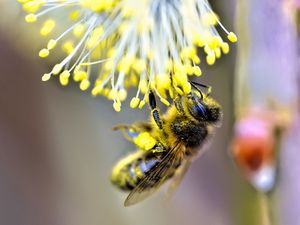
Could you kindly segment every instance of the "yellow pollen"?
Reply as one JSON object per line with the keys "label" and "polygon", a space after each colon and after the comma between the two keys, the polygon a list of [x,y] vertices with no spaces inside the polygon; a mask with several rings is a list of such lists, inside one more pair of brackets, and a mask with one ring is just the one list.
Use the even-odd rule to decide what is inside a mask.
{"label": "yellow pollen", "polygon": [[119,99],[121,100],[119,101],[124,101],[126,99],[127,95],[127,91],[124,89],[120,89],[122,90],[119,90],[118,95]]}
{"label": "yellow pollen", "polygon": [[64,78],[61,76],[60,75],[59,80],[62,86],[67,86],[69,82],[69,79],[68,78]]}
{"label": "yellow pollen", "polygon": [[59,74],[63,67],[61,64],[57,64],[53,67],[52,72],[54,75],[55,75]]}
{"label": "yellow pollen", "polygon": [[132,99],[130,103],[130,107],[132,108],[135,108],[139,105],[140,99],[136,97],[132,98]]}
{"label": "yellow pollen", "polygon": [[80,89],[83,91],[87,90],[90,86],[90,81],[87,79],[85,79],[81,81],[80,84]]}
{"label": "yellow pollen", "polygon": [[[233,32],[229,32],[221,23],[206,1],[174,1],[174,8],[166,4],[166,10],[171,12],[165,15],[164,32],[160,32],[159,27],[155,26],[155,15],[152,11],[152,0],[18,0],[26,11],[25,20],[28,23],[38,22],[40,35],[47,36],[47,45],[38,52],[40,58],[45,58],[52,54],[58,55],[63,51],[62,61],[58,61],[51,71],[40,78],[45,82],[55,75],[59,75],[59,82],[64,86],[69,84],[70,78],[79,83],[79,88],[83,91],[90,89],[93,96],[101,95],[113,101],[113,107],[118,113],[121,109],[121,105],[127,97],[129,89],[138,89],[135,96],[130,101],[130,108],[143,108],[148,101],[149,90],[154,90],[160,102],[169,107],[176,96],[189,94],[192,88],[189,82],[190,76],[201,76],[202,72],[199,66],[202,59],[202,54],[198,54],[199,48],[205,53],[204,58],[208,65],[213,65],[218,58],[229,52],[229,42],[237,42],[237,37]],[[156,139],[144,142],[146,138],[154,138],[149,134],[143,134],[138,141],[142,149],[151,148]],[[227,35],[226,43],[217,32],[216,26],[220,26]],[[175,18],[184,18],[183,23],[176,23]],[[98,73],[96,77],[90,78],[93,73]],[[54,49],[58,47],[62,49]]]}
{"label": "yellow pollen", "polygon": [[42,81],[44,81],[44,82],[49,80],[51,78],[51,74],[47,73],[42,76]]}
{"label": "yellow pollen", "polygon": [[146,103],[146,102],[147,101],[144,100],[140,101],[138,108],[139,106],[139,109],[142,109]]}
{"label": "yellow pollen", "polygon": [[32,14],[28,14],[25,18],[25,20],[27,23],[31,23],[36,22],[37,18],[36,15],[31,13]]}
{"label": "yellow pollen", "polygon": [[222,42],[221,48],[223,53],[226,54],[229,52],[229,47],[228,43],[224,42],[223,44]]}
{"label": "yellow pollen", "polygon": [[48,21],[45,21],[41,29],[40,28],[40,33],[42,36],[46,36],[50,34],[53,30],[54,29],[56,24],[54,20],[50,19],[46,20]]}
{"label": "yellow pollen", "polygon": [[170,103],[164,98],[160,98],[160,101],[167,106],[170,106]]}
{"label": "yellow pollen", "polygon": [[180,88],[176,87],[175,88],[176,92],[180,95],[181,95],[185,94],[183,92]]}
{"label": "yellow pollen", "polygon": [[229,32],[227,36],[228,40],[232,42],[233,43],[237,42],[237,37],[233,32]]}
{"label": "yellow pollen", "polygon": [[206,56],[206,60],[208,65],[213,65],[215,63],[215,59],[216,59],[215,55],[212,51],[212,53],[210,53]]}
{"label": "yellow pollen", "polygon": [[92,95],[95,96],[102,93],[103,89],[100,85],[97,86],[92,89]]}
{"label": "yellow pollen", "polygon": [[70,72],[67,70],[63,71],[60,75],[61,78],[62,76],[62,79],[68,79],[70,76]]}
{"label": "yellow pollen", "polygon": [[181,87],[183,88],[183,92],[186,94],[189,94],[191,91],[191,84],[188,82],[187,82]]}
{"label": "yellow pollen", "polygon": [[121,104],[118,102],[114,102],[113,105],[113,107],[116,112],[120,112],[121,110]]}
{"label": "yellow pollen", "polygon": [[84,24],[80,24],[76,26],[73,31],[74,36],[79,38],[80,36],[81,38],[85,30],[85,25]]}
{"label": "yellow pollen", "polygon": [[89,76],[88,75],[86,71],[81,71],[83,70],[75,71],[74,69],[74,78],[73,76],[74,80],[75,81],[77,82],[85,79]]}
{"label": "yellow pollen", "polygon": [[80,11],[79,10],[76,10],[72,11],[69,15],[69,19],[73,21],[75,21],[79,18],[80,14]]}
{"label": "yellow pollen", "polygon": [[39,55],[39,57],[44,58],[48,57],[50,52],[48,51],[50,50],[43,48],[45,49],[40,50]]}
{"label": "yellow pollen", "polygon": [[193,66],[193,73],[197,76],[201,76],[202,74],[202,72],[199,66],[195,66],[194,68]]}
{"label": "yellow pollen", "polygon": [[63,43],[62,47],[63,51],[65,51],[68,55],[71,54],[74,49],[74,45],[72,41],[67,41]]}
{"label": "yellow pollen", "polygon": [[47,49],[50,50],[52,50],[54,47],[55,49],[55,47],[57,43],[57,41],[53,39],[49,40],[49,41],[47,45]]}

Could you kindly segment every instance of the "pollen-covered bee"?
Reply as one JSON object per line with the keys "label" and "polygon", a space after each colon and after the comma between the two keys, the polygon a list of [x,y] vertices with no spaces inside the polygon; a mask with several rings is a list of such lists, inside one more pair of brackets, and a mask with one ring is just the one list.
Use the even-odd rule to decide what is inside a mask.
{"label": "pollen-covered bee", "polygon": [[[127,191],[131,191],[125,201],[124,205],[129,206],[137,203],[143,200],[150,195],[169,179],[172,178],[171,190],[174,190],[179,184],[190,165],[192,160],[202,152],[204,145],[209,137],[214,133],[214,128],[219,126],[222,116],[221,107],[213,98],[209,97],[210,88],[205,85],[191,82],[192,88],[190,93],[186,95],[178,95],[165,114],[161,116],[156,104],[155,96],[151,91],[149,94],[149,103],[151,110],[151,120],[148,122],[142,122],[131,125],[120,125],[115,128],[123,131],[126,138],[133,142],[139,150],[119,161],[113,169],[111,179],[114,184],[120,188]],[[204,87],[209,89],[206,93],[202,92],[199,87]]]}

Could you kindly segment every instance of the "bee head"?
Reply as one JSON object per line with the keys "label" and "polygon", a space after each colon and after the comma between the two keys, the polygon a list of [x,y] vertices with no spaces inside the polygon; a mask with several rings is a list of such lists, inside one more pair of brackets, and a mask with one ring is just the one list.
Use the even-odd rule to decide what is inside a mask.
{"label": "bee head", "polygon": [[221,118],[222,114],[221,110],[221,106],[213,99],[209,97],[201,92],[197,91],[192,91],[187,97],[187,107],[190,114],[196,119],[200,121],[212,123],[217,123]]}

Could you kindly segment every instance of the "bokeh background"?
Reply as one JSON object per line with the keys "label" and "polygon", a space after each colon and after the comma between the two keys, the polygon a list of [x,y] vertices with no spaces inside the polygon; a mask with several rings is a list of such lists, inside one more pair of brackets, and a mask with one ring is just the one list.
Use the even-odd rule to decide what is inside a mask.
{"label": "bokeh background", "polygon": [[[123,208],[123,202],[126,196],[110,184],[109,179],[111,169],[115,162],[134,148],[132,144],[127,142],[119,132],[112,131],[112,127],[120,123],[131,123],[137,120],[146,120],[149,116],[149,110],[135,110],[123,107],[121,114],[113,111],[111,103],[101,97],[93,98],[87,93],[81,92],[78,87],[72,84],[63,88],[55,78],[45,83],[41,81],[41,75],[50,68],[50,63],[39,59],[37,52],[45,42],[37,36],[37,29],[25,23],[23,18],[24,14],[17,2],[10,0],[1,0],[0,5],[0,225],[42,225],[136,225],[179,225],[183,224],[196,225],[259,225],[259,207],[257,203],[257,193],[245,180],[238,171],[229,155],[228,150],[231,141],[236,103],[234,101],[236,57],[236,45],[232,45],[231,53],[216,62],[215,66],[203,68],[205,76],[201,77],[201,82],[213,85],[213,96],[223,105],[224,119],[222,127],[218,130],[209,151],[201,158],[196,160],[173,198],[167,204],[163,200],[163,191],[133,208]],[[291,132],[291,139],[287,158],[283,157],[282,165],[289,168],[280,193],[274,200],[274,213],[280,216],[285,225],[300,225],[299,214],[299,185],[296,181],[299,175],[299,137],[296,125]],[[235,26],[239,21],[235,15],[237,2],[231,0],[214,2],[213,7],[229,30],[235,30]],[[258,4],[253,4],[249,12],[253,12]],[[282,1],[272,1],[276,4]]]}

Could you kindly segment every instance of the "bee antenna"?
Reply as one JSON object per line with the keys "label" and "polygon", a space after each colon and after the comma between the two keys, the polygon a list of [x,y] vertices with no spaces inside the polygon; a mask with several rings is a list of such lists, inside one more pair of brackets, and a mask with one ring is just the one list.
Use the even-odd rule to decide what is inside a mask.
{"label": "bee antenna", "polygon": [[199,89],[194,86],[196,86],[203,87],[207,89],[206,96],[209,96],[210,92],[211,94],[212,87],[201,83],[193,82],[195,81],[190,81],[191,85],[197,89],[199,92]]}
{"label": "bee antenna", "polygon": [[200,98],[203,99],[203,96],[204,98],[202,91],[193,83],[195,82],[190,82],[190,83],[192,86],[193,87],[200,93]]}

